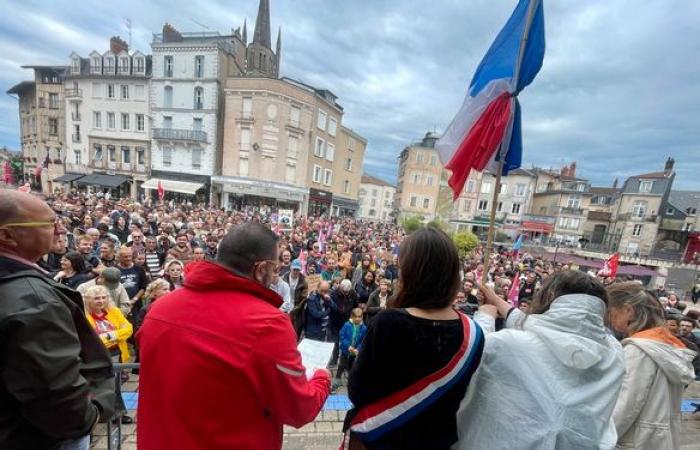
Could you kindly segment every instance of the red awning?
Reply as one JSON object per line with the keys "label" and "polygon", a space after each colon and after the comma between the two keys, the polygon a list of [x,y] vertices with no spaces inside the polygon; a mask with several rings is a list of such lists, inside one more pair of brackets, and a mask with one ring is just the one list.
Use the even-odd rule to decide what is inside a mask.
{"label": "red awning", "polygon": [[520,229],[523,231],[530,231],[546,233],[550,233],[554,231],[554,224],[550,224],[541,222],[523,221],[522,225]]}

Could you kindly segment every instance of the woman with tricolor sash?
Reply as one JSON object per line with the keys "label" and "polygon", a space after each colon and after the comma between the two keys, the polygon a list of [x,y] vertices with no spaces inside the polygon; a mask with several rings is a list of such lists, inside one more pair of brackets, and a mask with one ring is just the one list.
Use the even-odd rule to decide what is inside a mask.
{"label": "woman with tricolor sash", "polygon": [[456,311],[452,306],[460,285],[458,252],[452,241],[443,231],[430,227],[413,232],[402,244],[399,261],[400,275],[398,292],[389,308],[377,314],[370,324],[363,346],[349,377],[348,390],[354,409],[348,412],[345,422],[346,433],[342,448],[357,449],[447,450],[457,441],[456,412],[473,374],[480,362],[485,337],[480,327],[465,315]]}

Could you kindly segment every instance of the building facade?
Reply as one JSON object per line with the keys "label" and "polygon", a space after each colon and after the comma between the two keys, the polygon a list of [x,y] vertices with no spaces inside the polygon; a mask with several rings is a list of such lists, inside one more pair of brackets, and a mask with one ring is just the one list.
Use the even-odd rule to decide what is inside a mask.
{"label": "building facade", "polygon": [[368,175],[363,175],[361,181],[358,199],[360,207],[357,215],[361,218],[376,221],[389,222],[393,221],[394,215],[394,200],[396,193],[396,188],[392,185],[378,178]]}
{"label": "building facade", "polygon": [[403,149],[399,157],[399,169],[395,203],[398,210],[399,221],[410,217],[419,216],[429,221],[437,218],[440,205],[445,204],[451,209],[451,204],[440,200],[441,184],[445,184],[443,167],[439,160],[434,146],[439,136],[429,131],[421,141],[410,145]]}
{"label": "building facade", "polygon": [[65,148],[66,141],[65,126],[64,79],[67,68],[63,66],[21,66],[33,70],[34,80],[21,82],[7,90],[8,94],[17,96],[19,103],[21,149],[24,162],[24,181],[29,182],[35,190],[50,193],[60,186],[52,181],[64,174]]}
{"label": "building facade", "polygon": [[129,196],[135,200],[143,192],[142,185],[147,180],[150,162],[149,80],[151,73],[151,58],[140,51],[130,53],[127,44],[118,37],[112,37],[108,51],[101,53],[93,50],[86,58],[72,52],[65,80],[65,134],[68,138],[66,148],[66,173],[60,181],[90,187],[98,191],[112,190],[119,197]]}

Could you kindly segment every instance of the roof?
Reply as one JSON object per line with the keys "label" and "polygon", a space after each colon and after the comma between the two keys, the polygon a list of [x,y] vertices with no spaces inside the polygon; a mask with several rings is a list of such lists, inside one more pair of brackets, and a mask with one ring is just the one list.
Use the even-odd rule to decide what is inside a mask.
{"label": "roof", "polygon": [[638,175],[634,175],[629,178],[666,178],[669,176],[664,172],[653,172],[651,173],[644,174]]}
{"label": "roof", "polygon": [[35,86],[35,82],[33,81],[23,81],[19,83],[10,88],[6,93],[9,94],[19,94],[23,92],[28,89],[36,87]]}
{"label": "roof", "polygon": [[513,170],[512,170],[507,174],[510,175],[519,175],[533,177],[537,176],[531,171],[527,169],[522,168],[518,168]]}
{"label": "roof", "polygon": [[591,194],[596,195],[613,195],[621,191],[621,189],[619,188],[607,187],[595,187],[591,186],[589,191]]}
{"label": "roof", "polygon": [[342,106],[337,103],[337,97],[334,93],[327,89],[323,89],[317,88],[301,81],[285,76],[280,78],[280,80],[296,86],[311,92],[325,100],[328,103],[343,111]]}
{"label": "roof", "polygon": [[362,175],[361,183],[364,184],[370,184],[389,187],[395,188],[395,186],[380,179],[376,177],[369,175]]}
{"label": "roof", "polygon": [[700,209],[700,191],[671,191],[669,196],[668,203],[672,205],[684,213],[688,208]]}

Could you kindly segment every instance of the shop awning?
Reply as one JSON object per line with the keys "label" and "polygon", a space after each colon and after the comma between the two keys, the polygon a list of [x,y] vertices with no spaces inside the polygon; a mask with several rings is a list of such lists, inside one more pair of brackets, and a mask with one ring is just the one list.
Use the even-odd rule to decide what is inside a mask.
{"label": "shop awning", "polygon": [[80,185],[93,186],[99,186],[111,188],[115,188],[126,182],[129,178],[123,175],[94,174],[88,174],[76,180],[76,183]]}
{"label": "shop awning", "polygon": [[520,229],[523,231],[530,231],[546,233],[550,233],[554,231],[554,224],[552,224],[541,222],[527,221],[523,221]]}
{"label": "shop awning", "polygon": [[202,183],[189,182],[155,178],[151,178],[142,184],[142,189],[153,190],[157,190],[159,181],[161,183],[165,192],[174,192],[192,195],[196,194],[196,192],[204,186]]}
{"label": "shop awning", "polygon": [[54,182],[65,182],[67,183],[75,181],[87,175],[83,174],[71,173],[67,173],[65,174],[60,176],[53,179]]}

